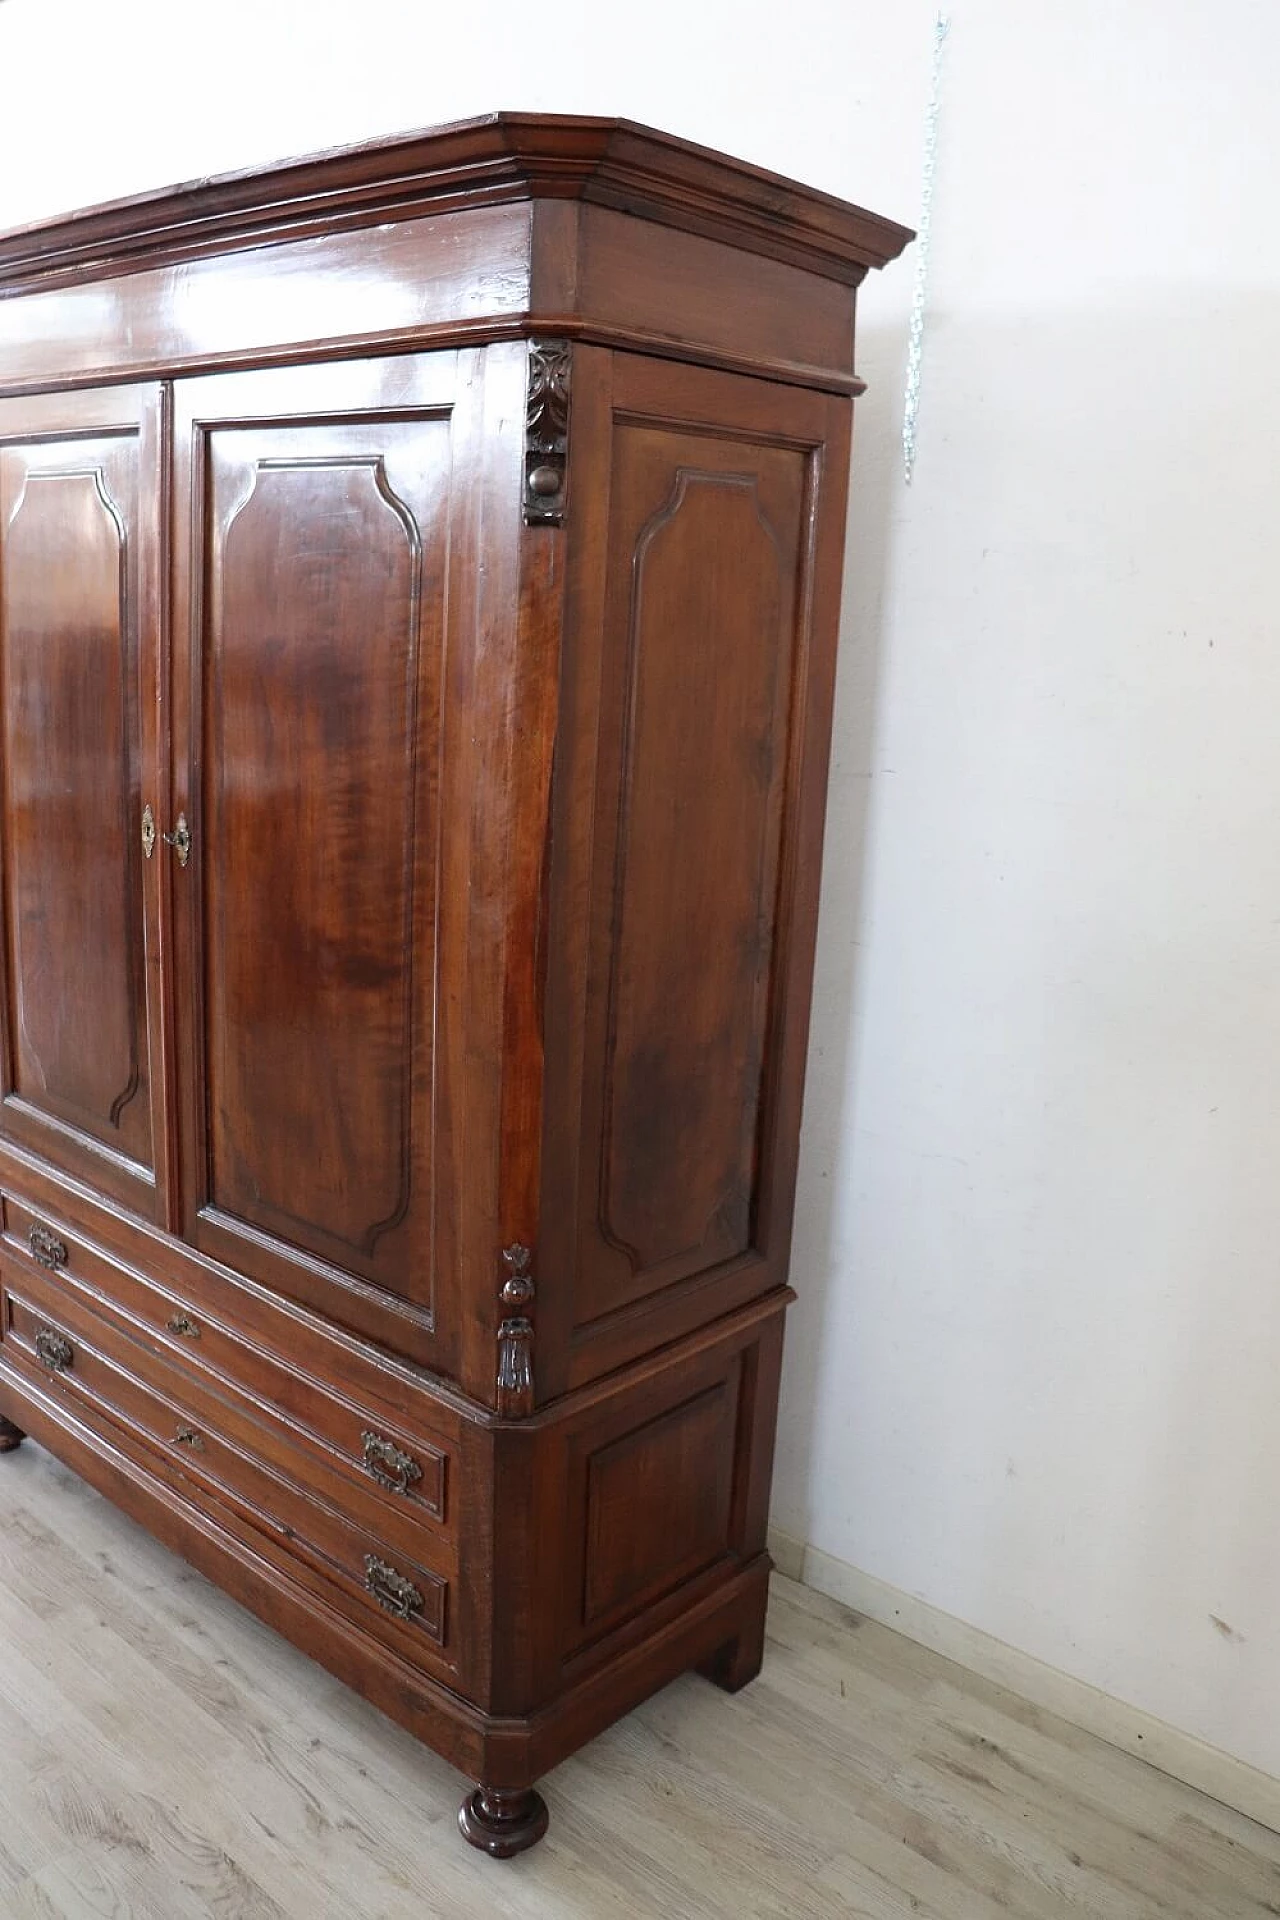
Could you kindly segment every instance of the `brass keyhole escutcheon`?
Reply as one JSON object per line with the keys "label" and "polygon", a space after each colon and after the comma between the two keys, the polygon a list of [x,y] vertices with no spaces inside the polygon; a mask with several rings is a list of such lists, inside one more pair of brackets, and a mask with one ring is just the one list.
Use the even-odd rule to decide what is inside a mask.
{"label": "brass keyhole escutcheon", "polygon": [[154,813],[149,803],[144,808],[142,818],[141,833],[144,856],[149,860],[153,857],[157,836],[157,831]]}

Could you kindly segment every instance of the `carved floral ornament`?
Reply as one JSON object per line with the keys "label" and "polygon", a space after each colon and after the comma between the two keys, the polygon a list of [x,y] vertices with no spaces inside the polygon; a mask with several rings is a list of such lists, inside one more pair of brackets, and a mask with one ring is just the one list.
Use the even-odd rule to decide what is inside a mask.
{"label": "carved floral ornament", "polygon": [[508,1316],[500,1323],[497,1383],[497,1411],[506,1417],[523,1418],[532,1413],[534,1406],[533,1349],[534,1326],[529,1314],[535,1297],[535,1287],[529,1270],[532,1258],[531,1250],[516,1242],[504,1250],[502,1256],[509,1272],[500,1291],[499,1299]]}
{"label": "carved floral ornament", "polygon": [[571,351],[567,341],[535,341],[529,343],[525,454],[525,523],[560,526],[563,520],[567,482],[568,425],[569,420]]}

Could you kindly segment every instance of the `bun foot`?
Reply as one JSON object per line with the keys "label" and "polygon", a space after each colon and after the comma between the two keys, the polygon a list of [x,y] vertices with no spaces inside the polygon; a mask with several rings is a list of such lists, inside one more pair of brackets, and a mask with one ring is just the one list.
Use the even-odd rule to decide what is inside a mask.
{"label": "bun foot", "polygon": [[486,1789],[482,1784],[466,1798],[458,1815],[460,1831],[469,1843],[496,1858],[510,1858],[534,1846],[546,1832],[549,1819],[547,1806],[538,1792],[532,1788],[511,1792]]}
{"label": "bun foot", "polygon": [[6,1453],[16,1449],[21,1443],[25,1436],[21,1430],[6,1419],[0,1416],[0,1453]]}

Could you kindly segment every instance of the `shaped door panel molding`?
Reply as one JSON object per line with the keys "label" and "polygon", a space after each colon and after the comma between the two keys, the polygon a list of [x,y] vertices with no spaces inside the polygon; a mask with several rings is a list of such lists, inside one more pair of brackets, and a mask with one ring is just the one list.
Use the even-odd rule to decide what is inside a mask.
{"label": "shaped door panel molding", "polygon": [[[192,829],[190,864],[175,886],[187,1043],[183,1045],[184,1232],[197,1247],[352,1329],[440,1366],[456,1324],[440,1340],[439,1272],[456,1286],[457,1191],[451,1079],[439,1036],[464,1031],[475,972],[457,957],[472,931],[450,900],[470,911],[472,805],[443,807],[442,787],[467,778],[477,731],[465,707],[453,707],[456,748],[446,740],[446,677],[470,675],[475,596],[449,583],[466,552],[476,503],[454,480],[469,449],[476,378],[457,407],[456,355],[445,353],[392,362],[220,376],[175,387],[175,518],[179,523],[177,596],[189,618],[182,670],[175,674],[175,791]],[[500,1029],[484,1043],[500,1066]]]}
{"label": "shaped door panel molding", "polygon": [[154,414],[145,397],[129,390],[116,395],[0,403],[0,708],[5,1014],[0,1132],[150,1214],[157,1205],[156,1165],[165,1148],[155,1041],[156,993],[148,994],[148,956],[156,958],[156,889],[147,873],[142,841],[144,786],[154,795],[155,622],[142,598],[153,591],[157,557],[151,486]]}

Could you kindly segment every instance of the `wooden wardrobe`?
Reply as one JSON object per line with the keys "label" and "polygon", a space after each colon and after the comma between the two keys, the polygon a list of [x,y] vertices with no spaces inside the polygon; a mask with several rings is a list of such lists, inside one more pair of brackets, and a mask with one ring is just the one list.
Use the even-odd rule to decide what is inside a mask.
{"label": "wooden wardrobe", "polygon": [[110,205],[0,238],[0,1207],[0,1447],[30,1434],[255,1612],[479,1782],[459,1816],[466,1838],[498,1855],[532,1845],[547,1825],[536,1778],[686,1667],[736,1689],[760,1666],[769,1564],[765,1541],[815,932],[852,415],[855,287],[910,239],[901,226],[731,159],[619,120],[502,115]]}

